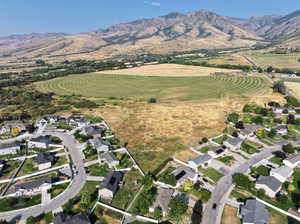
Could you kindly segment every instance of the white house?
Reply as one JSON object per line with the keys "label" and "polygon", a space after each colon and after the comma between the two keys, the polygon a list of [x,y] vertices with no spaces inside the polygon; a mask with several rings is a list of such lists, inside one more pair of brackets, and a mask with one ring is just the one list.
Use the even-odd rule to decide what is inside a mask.
{"label": "white house", "polygon": [[85,118],[79,117],[70,117],[68,120],[69,124],[79,127],[83,127],[88,126],[92,123],[90,121],[83,119]]}
{"label": "white house", "polygon": [[297,167],[298,165],[299,167],[300,161],[300,154],[295,154],[297,155],[291,155],[287,158],[283,160],[284,165],[285,165],[293,169]]}
{"label": "white house", "polygon": [[180,166],[171,173],[171,174],[175,176],[176,182],[176,186],[177,188],[181,186],[184,182],[188,180],[195,184],[198,180],[199,175],[192,169],[186,166]]}
{"label": "white house", "polygon": [[203,166],[207,164],[207,165],[211,162],[212,158],[210,155],[206,154],[202,155],[201,155],[193,159],[188,161],[188,164],[195,169],[197,169],[199,167]]}
{"label": "white house", "polygon": [[255,188],[258,189],[263,189],[268,196],[272,198],[275,198],[277,193],[280,191],[282,183],[274,177],[272,176],[259,176],[255,184]]}
{"label": "white house", "polygon": [[233,150],[237,150],[242,146],[240,145],[244,142],[243,141],[241,138],[237,137],[233,138],[229,138],[224,141],[223,144],[224,145],[230,149]]}
{"label": "white house", "polygon": [[103,198],[108,199],[112,199],[122,182],[123,174],[122,172],[116,171],[111,171],[105,179],[105,180],[101,186],[100,187],[98,192],[100,197]]}
{"label": "white house", "polygon": [[44,177],[46,178],[42,178],[20,184],[14,185],[8,189],[8,190],[6,194],[8,196],[16,197],[25,196],[29,196],[39,194],[43,191],[47,191],[47,190],[51,189],[52,185],[52,179],[48,177]]}
{"label": "white house", "polygon": [[52,146],[54,146],[52,140],[51,141],[51,136],[47,135],[45,136],[41,136],[28,140],[27,144],[28,148],[32,149],[33,148],[40,148],[44,149],[48,148]]}
{"label": "white house", "polygon": [[50,153],[39,153],[36,160],[38,167],[39,170],[42,170],[51,168],[52,164],[53,163],[55,159],[54,155],[53,155]]}
{"label": "white house", "polygon": [[283,183],[291,177],[293,173],[293,169],[287,166],[282,166],[271,170],[270,172],[270,176],[272,176],[276,178],[278,180]]}
{"label": "white house", "polygon": [[13,142],[15,143],[5,144],[0,144],[0,155],[4,155],[15,154],[19,153],[21,149],[21,144],[18,142]]}

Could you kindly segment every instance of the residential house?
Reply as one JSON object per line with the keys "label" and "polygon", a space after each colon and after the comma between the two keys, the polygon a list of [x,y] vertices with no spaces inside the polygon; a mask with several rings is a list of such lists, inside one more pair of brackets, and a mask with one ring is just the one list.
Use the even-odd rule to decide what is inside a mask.
{"label": "residential house", "polygon": [[19,184],[17,184],[9,188],[6,194],[8,196],[12,196],[17,197],[25,195],[34,195],[39,194],[43,191],[47,191],[47,190],[51,189],[52,185],[52,178],[46,177],[44,178],[37,179],[32,181]]}
{"label": "residential house", "polygon": [[99,196],[108,199],[112,199],[121,184],[123,176],[123,173],[118,171],[111,171],[105,179],[105,180],[101,186],[100,187],[99,192]]}
{"label": "residential house", "polygon": [[154,202],[150,208],[149,209],[150,212],[155,212],[153,211],[157,208],[160,208],[164,217],[168,214],[169,208],[168,206],[174,192],[174,189],[160,188],[158,188],[156,197]]}
{"label": "residential house", "polygon": [[267,195],[272,198],[275,198],[277,193],[280,191],[282,183],[274,177],[272,176],[259,176],[255,184],[255,188],[257,189],[261,189],[265,190],[266,195]]}
{"label": "residential house", "polygon": [[109,151],[109,149],[110,143],[103,140],[99,137],[95,137],[97,138],[90,139],[88,142],[91,146],[97,150],[97,152],[105,152]]}
{"label": "residential house", "polygon": [[100,159],[101,163],[105,163],[110,167],[108,168],[112,168],[119,165],[119,161],[116,159],[115,155],[111,152],[106,152],[100,155]]}
{"label": "residential house", "polygon": [[50,147],[53,146],[53,142],[50,135],[45,135],[47,136],[41,136],[34,138],[30,139],[27,143],[28,148],[32,149],[33,148],[38,148],[45,149]]}
{"label": "residential house", "polygon": [[242,140],[249,139],[254,139],[256,138],[256,134],[255,133],[258,129],[263,128],[263,127],[259,125],[245,124],[244,125],[244,129],[239,130],[239,138],[244,139]]}
{"label": "residential house", "polygon": [[195,169],[198,169],[196,168],[201,167],[207,164],[207,165],[211,162],[212,158],[210,155],[206,154],[202,155],[201,155],[189,161],[188,162],[189,165]]}
{"label": "residential house", "polygon": [[285,125],[279,125],[275,127],[275,128],[277,132],[277,134],[282,135],[282,136],[287,134],[288,132],[287,126]]}
{"label": "residential house", "polygon": [[233,150],[237,150],[242,146],[240,145],[244,142],[243,141],[241,138],[237,137],[233,138],[229,138],[224,141],[223,140],[223,145],[224,145],[230,149]]}
{"label": "residential house", "polygon": [[47,152],[45,153],[39,153],[37,156],[36,163],[37,161],[38,169],[41,170],[47,169],[51,168],[52,165],[55,160],[55,156],[52,154]]}
{"label": "residential house", "polygon": [[73,216],[67,215],[61,212],[62,213],[59,213],[54,217],[53,222],[55,224],[89,224],[91,223],[88,217],[85,213],[81,212],[74,215]]}
{"label": "residential house", "polygon": [[83,119],[85,118],[79,117],[70,117],[68,120],[69,124],[79,127],[83,127],[88,126],[92,123],[90,121]]}
{"label": "residential house", "polygon": [[295,155],[290,155],[290,156],[283,160],[283,164],[293,169],[297,167],[298,165],[299,167],[300,161],[300,154],[293,154]]}
{"label": "residential house", "polygon": [[211,150],[207,152],[208,154],[209,155],[213,158],[217,158],[225,154],[227,150],[226,148],[221,147],[213,150]]}
{"label": "residential house", "polygon": [[293,169],[287,166],[282,166],[271,170],[270,172],[270,176],[272,176],[279,180],[282,184],[283,183],[289,179],[292,175],[293,173]]}
{"label": "residential house", "polygon": [[84,126],[81,132],[83,134],[87,136],[100,137],[101,137],[101,135],[102,131],[97,128],[93,126],[86,126],[85,128]]}
{"label": "residential house", "polygon": [[4,155],[15,154],[19,153],[21,149],[21,144],[18,142],[12,142],[14,143],[4,144],[0,144],[0,155]]}
{"label": "residential house", "polygon": [[42,119],[38,122],[43,125],[44,124],[46,123],[51,124],[55,123],[62,119],[63,118],[59,116],[55,116],[49,115],[50,116],[46,116],[42,118],[40,118]]}
{"label": "residential house", "polygon": [[197,182],[198,178],[198,174],[192,169],[188,167],[184,166],[180,166],[171,173],[171,174],[175,176],[176,182],[176,186],[177,188],[181,186],[184,182],[188,180],[192,182],[194,185]]}
{"label": "residential house", "polygon": [[1,128],[0,133],[1,134],[8,133],[12,131],[12,129],[16,129],[20,132],[22,132],[26,130],[26,128],[25,124],[21,123],[8,123],[10,124],[6,124]]}
{"label": "residential house", "polygon": [[295,109],[293,109],[285,107],[275,107],[277,108],[273,108],[273,111],[278,115],[285,113],[288,114],[288,113],[290,114],[294,114],[296,113]]}
{"label": "residential house", "polygon": [[245,203],[245,204],[240,207],[240,214],[242,219],[242,223],[245,224],[268,224],[269,222],[269,214],[264,204],[263,204],[259,202],[255,199],[247,199]]}

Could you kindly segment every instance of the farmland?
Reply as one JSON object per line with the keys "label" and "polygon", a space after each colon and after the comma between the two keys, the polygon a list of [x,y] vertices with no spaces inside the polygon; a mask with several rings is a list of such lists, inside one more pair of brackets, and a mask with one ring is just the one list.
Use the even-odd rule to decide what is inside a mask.
{"label": "farmland", "polygon": [[300,99],[300,80],[297,81],[299,82],[285,82],[285,84],[293,93],[296,97]]}
{"label": "farmland", "polygon": [[181,77],[208,76],[212,74],[212,73],[219,72],[223,72],[225,73],[236,72],[240,70],[234,70],[218,68],[205,67],[199,66],[195,66],[175,64],[159,64],[157,65],[150,65],[139,67],[125,69],[119,70],[115,70],[99,72],[97,73],[101,74],[105,74],[124,75],[146,76],[150,76],[173,77]]}
{"label": "farmland", "polygon": [[68,77],[59,78],[35,84],[38,90],[42,92],[53,92],[59,95],[69,95],[73,94],[96,98],[108,98],[112,97],[119,98],[128,98],[138,100],[145,100],[154,97],[162,101],[176,100],[183,101],[194,100],[217,99],[235,96],[247,96],[255,94],[262,94],[266,92],[270,85],[266,79],[258,77],[248,77],[226,76],[185,77],[159,77],[137,76],[115,75],[100,74],[94,73],[89,74],[68,76]]}
{"label": "farmland", "polygon": [[255,54],[247,55],[250,59],[254,61],[257,65],[262,67],[265,68],[269,66],[272,66],[278,68],[285,68],[296,69],[300,69],[300,62],[298,62],[299,57],[300,59],[300,54],[298,53],[296,54]]}

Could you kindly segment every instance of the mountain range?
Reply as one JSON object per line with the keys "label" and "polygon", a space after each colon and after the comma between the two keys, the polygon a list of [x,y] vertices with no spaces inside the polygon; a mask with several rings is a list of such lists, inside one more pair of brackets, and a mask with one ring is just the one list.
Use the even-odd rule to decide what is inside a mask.
{"label": "mountain range", "polygon": [[294,12],[287,15],[276,15],[257,17],[252,17],[248,19],[244,19],[228,17],[204,10],[198,10],[198,11],[186,14],[178,13],[171,13],[167,15],[150,19],[142,19],[131,22],[113,25],[105,29],[101,29],[91,32],[71,35],[63,33],[50,33],[42,34],[36,33],[20,35],[12,35],[4,37],[0,37],[0,58],[23,58],[54,57],[65,56],[87,58],[93,58],[106,57],[119,54],[146,53],[163,53],[184,50],[207,49],[220,49],[252,46],[259,43],[279,43],[284,46],[291,47],[300,47],[300,10]]}

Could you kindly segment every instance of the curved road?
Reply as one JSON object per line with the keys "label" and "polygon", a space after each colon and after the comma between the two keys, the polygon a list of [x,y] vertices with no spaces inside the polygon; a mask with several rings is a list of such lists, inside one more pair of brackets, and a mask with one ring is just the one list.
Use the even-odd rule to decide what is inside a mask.
{"label": "curved road", "polygon": [[[224,206],[225,202],[223,201],[222,201],[232,185],[232,175],[236,173],[246,173],[249,168],[253,165],[266,158],[267,158],[272,155],[273,152],[282,150],[282,145],[288,143],[286,142],[281,142],[274,146],[265,147],[265,149],[258,154],[235,169],[229,174],[225,176],[218,182],[217,186],[212,193],[212,197],[211,198],[207,204],[203,213],[202,223],[205,224],[218,224],[220,223],[223,210],[223,208],[222,203]],[[217,205],[216,209],[212,209],[214,203],[215,204]]]}
{"label": "curved road", "polygon": [[84,167],[84,164],[82,160],[76,143],[73,137],[65,133],[55,132],[46,132],[42,134],[47,134],[51,135],[56,136],[62,139],[64,145],[69,149],[69,153],[72,159],[73,163],[76,167],[78,174],[74,176],[72,181],[68,188],[64,192],[54,199],[49,203],[45,205],[39,205],[28,208],[8,212],[0,213],[0,218],[9,221],[15,221],[28,218],[30,216],[37,216],[40,214],[49,212],[57,209],[61,206],[65,204],[70,199],[76,196],[81,190],[85,184],[87,177]]}

